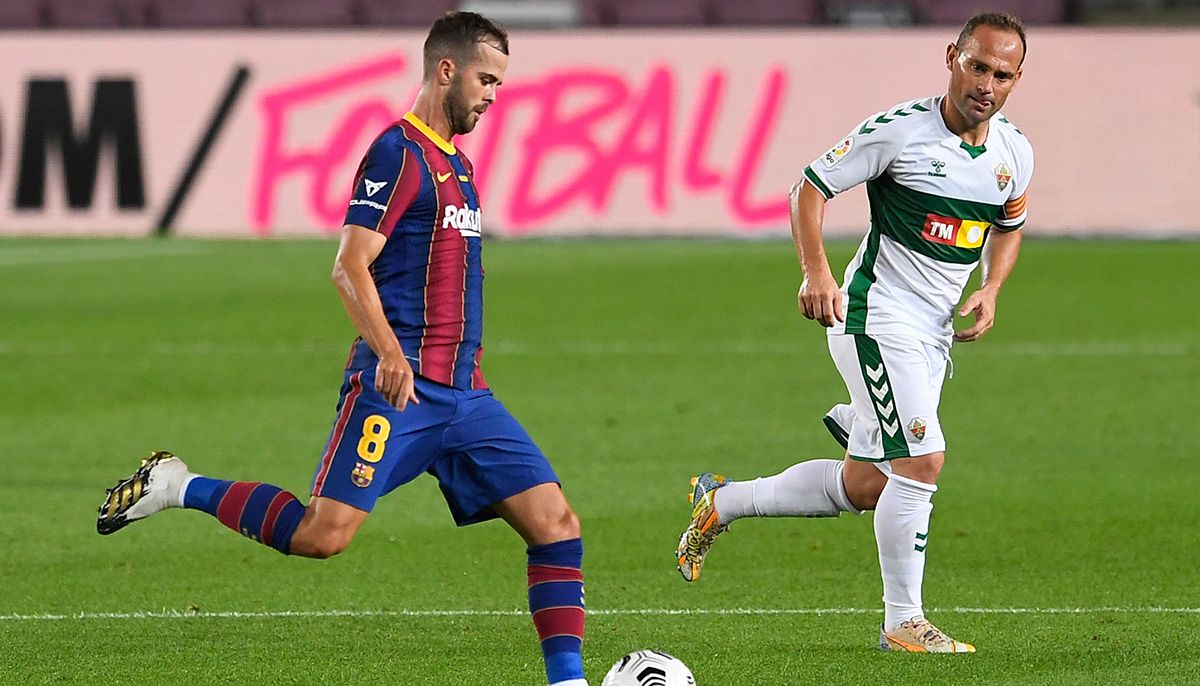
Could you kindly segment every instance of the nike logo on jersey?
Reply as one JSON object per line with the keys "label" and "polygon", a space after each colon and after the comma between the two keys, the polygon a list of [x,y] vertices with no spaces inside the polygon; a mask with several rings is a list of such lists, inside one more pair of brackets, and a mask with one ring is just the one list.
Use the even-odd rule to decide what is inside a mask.
{"label": "nike logo on jersey", "polygon": [[388,181],[373,181],[364,177],[364,185],[368,197],[372,197],[381,189],[388,184]]}
{"label": "nike logo on jersey", "polygon": [[444,172],[442,173],[436,173],[438,183],[444,183],[452,174],[452,172]]}

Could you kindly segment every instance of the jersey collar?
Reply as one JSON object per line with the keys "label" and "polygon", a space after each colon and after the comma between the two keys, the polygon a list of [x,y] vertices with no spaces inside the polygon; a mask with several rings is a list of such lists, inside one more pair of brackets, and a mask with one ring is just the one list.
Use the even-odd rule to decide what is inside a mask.
{"label": "jersey collar", "polygon": [[943,133],[953,141],[955,147],[962,150],[974,160],[988,151],[988,144],[992,142],[995,120],[1000,116],[1000,112],[995,113],[988,121],[988,130],[983,143],[977,146],[973,146],[967,143],[949,129],[941,112],[942,103],[947,96],[943,95],[935,98],[934,109],[938,114],[937,120]]}
{"label": "jersey collar", "polygon": [[414,113],[410,111],[403,116],[403,120],[407,121],[436,145],[440,149],[447,154],[452,155],[456,154],[456,149],[453,144],[442,137],[424,122]]}

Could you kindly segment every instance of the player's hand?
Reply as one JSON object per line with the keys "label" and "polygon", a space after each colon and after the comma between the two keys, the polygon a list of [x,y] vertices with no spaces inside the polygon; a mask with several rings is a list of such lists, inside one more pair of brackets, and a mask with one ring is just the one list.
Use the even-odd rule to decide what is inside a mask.
{"label": "player's hand", "polygon": [[799,307],[803,315],[809,319],[815,319],[825,327],[832,327],[836,321],[841,322],[845,321],[842,304],[843,296],[831,273],[827,272],[807,276],[802,283],[798,296]]}
{"label": "player's hand", "polygon": [[382,357],[376,367],[375,387],[384,398],[399,410],[403,411],[409,402],[419,404],[415,389],[415,376],[409,363],[403,355]]}
{"label": "player's hand", "polygon": [[965,317],[973,313],[976,321],[968,328],[955,334],[953,339],[958,342],[972,342],[980,339],[994,325],[997,292],[987,289],[981,289],[972,293],[962,305],[958,313],[959,317]]}

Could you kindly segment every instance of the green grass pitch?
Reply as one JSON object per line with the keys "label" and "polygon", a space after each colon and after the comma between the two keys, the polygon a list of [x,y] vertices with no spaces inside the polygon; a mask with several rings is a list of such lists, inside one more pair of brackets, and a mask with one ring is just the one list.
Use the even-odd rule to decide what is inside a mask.
{"label": "green grass pitch", "polygon": [[[715,546],[700,582],[686,586],[674,570],[672,553],[687,516],[687,478],[701,469],[721,470],[735,478],[774,473],[799,460],[839,455],[818,418],[845,395],[818,326],[797,314],[799,267],[786,242],[571,241],[489,243],[485,372],[492,387],[551,457],[584,524],[589,620],[584,660],[593,686],[618,656],[632,649],[661,648],[686,660],[703,686],[803,684],[1200,684],[1200,428],[1199,243],[1028,241],[1016,273],[1001,297],[997,328],[978,344],[957,346],[941,409],[950,447],[931,527],[925,598],[934,621],[980,648],[975,656],[884,655],[875,649],[881,592],[870,517],[741,521]],[[351,329],[328,278],[333,242],[67,241],[0,241],[0,672],[0,684],[271,684],[532,685],[545,682],[534,632],[524,613],[524,546],[499,522],[455,530],[434,482],[426,476],[383,499],[348,552],[327,562],[288,558],[240,538],[201,513],[171,511],[102,539],[93,529],[102,492],[155,447],[174,450],[202,474],[274,482],[304,495],[329,429]],[[855,246],[840,241],[829,250],[838,274]],[[652,610],[704,610],[707,614],[656,613]]]}

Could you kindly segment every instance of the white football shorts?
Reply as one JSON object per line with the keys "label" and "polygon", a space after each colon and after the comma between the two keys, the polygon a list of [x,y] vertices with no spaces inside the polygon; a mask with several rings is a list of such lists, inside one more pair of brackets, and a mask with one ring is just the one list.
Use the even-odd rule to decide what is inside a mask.
{"label": "white football shorts", "polygon": [[880,463],[899,457],[915,457],[945,450],[945,440],[937,414],[948,358],[941,349],[913,338],[893,335],[831,334],[828,338],[830,352],[850,394],[855,417],[849,433],[848,450],[852,459]]}

